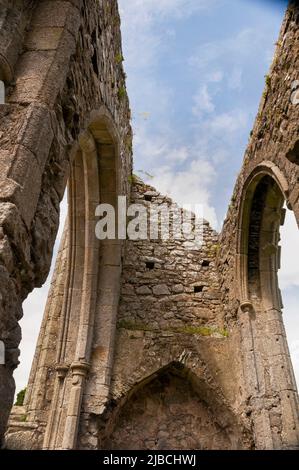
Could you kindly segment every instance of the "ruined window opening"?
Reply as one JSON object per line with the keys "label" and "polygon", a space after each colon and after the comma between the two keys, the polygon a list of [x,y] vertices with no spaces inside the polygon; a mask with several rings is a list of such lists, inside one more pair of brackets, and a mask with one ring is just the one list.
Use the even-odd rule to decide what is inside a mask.
{"label": "ruined window opening", "polygon": [[144,195],[145,202],[146,201],[151,202],[153,198],[153,196],[151,195]]}
{"label": "ruined window opening", "polygon": [[284,198],[276,182],[269,176],[264,176],[258,183],[254,192],[251,204],[249,219],[247,252],[248,252],[247,270],[248,288],[249,299],[256,304],[258,309],[262,301],[267,304],[269,308],[281,309],[282,305],[278,282],[277,274],[280,263],[280,250],[279,246],[280,236],[279,232],[284,210]]}
{"label": "ruined window opening", "polygon": [[194,293],[199,293],[203,292],[203,290],[204,286],[200,285],[201,286],[194,286]]}
{"label": "ruined window opening", "polygon": [[155,263],[153,262],[148,261],[147,263],[146,261],[146,268],[149,270],[153,270],[155,267]]}
{"label": "ruined window opening", "polygon": [[[285,195],[282,188],[284,183],[282,178],[276,181],[273,176],[265,172],[260,172],[251,180],[246,192],[243,206],[240,254],[240,266],[241,308],[243,315],[247,315],[250,327],[246,334],[251,334],[254,349],[257,355],[262,347],[261,340],[257,332],[258,328],[264,330],[263,344],[267,344],[268,352],[264,358],[262,368],[273,362],[273,356],[280,354],[283,359],[281,364],[286,372],[283,379],[285,387],[291,387],[295,394],[296,387],[290,355],[284,352],[289,350],[282,313],[283,307],[282,297],[278,280],[278,274],[281,263],[281,227],[284,223],[285,215]],[[263,379],[257,369],[257,387],[261,386]],[[281,377],[277,375],[275,379],[278,389],[282,386]]]}
{"label": "ruined window opening", "polygon": [[[62,237],[62,244],[56,238],[56,253],[59,244],[59,255],[56,260],[53,278],[51,272],[48,279],[52,281],[50,290],[44,285],[44,293],[35,288],[32,298],[35,310],[40,311],[43,316],[43,325],[36,346],[28,383],[24,366],[16,370],[20,374],[17,380],[17,391],[28,384],[24,403],[25,409],[34,409],[34,413],[40,413],[44,404],[36,399],[40,394],[39,387],[45,392],[47,378],[39,382],[36,377],[40,370],[51,369],[53,360],[57,365],[57,374],[50,375],[51,386],[60,388],[68,368],[65,357],[69,354],[75,364],[77,354],[88,354],[88,334],[83,327],[87,322],[87,317],[91,317],[95,308],[96,297],[90,294],[97,284],[100,269],[114,272],[120,266],[121,250],[114,244],[115,251],[106,250],[106,244],[96,239],[95,230],[96,223],[95,210],[100,201],[116,205],[118,188],[116,143],[113,139],[114,125],[109,121],[105,109],[102,113],[96,111],[87,131],[81,134],[77,151],[74,156],[68,183],[68,218],[67,237]],[[48,448],[54,446],[55,428],[64,429],[66,416],[54,423],[56,408],[61,405],[55,399],[64,401],[64,395],[54,392],[50,406],[47,426],[50,431],[45,433],[43,445]],[[69,334],[69,323],[78,321],[78,330],[70,339]],[[75,436],[63,435],[67,448],[71,447]],[[115,281],[112,287],[117,295],[119,278],[115,275]],[[57,340],[47,344],[47,335],[57,336]],[[84,337],[86,351],[77,352],[79,346],[82,347],[82,337]],[[41,303],[49,294],[45,310],[41,308]],[[115,316],[117,305],[113,299],[112,311]],[[80,411],[79,406],[76,410],[76,419],[79,419]],[[22,366],[32,362],[23,358]],[[96,321],[100,324],[106,320],[97,317]],[[102,342],[110,341],[110,337],[102,337]],[[29,327],[28,314],[24,316],[27,322],[26,327]],[[28,348],[23,346],[22,350],[28,355]],[[110,291],[106,301],[110,306]],[[32,344],[32,333],[27,338]],[[80,331],[80,325],[84,330],[84,335]],[[84,290],[85,284],[91,287]],[[47,347],[42,349],[45,342]],[[90,148],[94,149],[91,155]],[[56,257],[54,252],[52,259]],[[115,270],[113,262],[117,266]],[[77,296],[78,291],[81,297]],[[92,272],[93,276],[88,275]],[[41,349],[44,353],[40,354]]]}
{"label": "ruined window opening", "polygon": [[208,260],[203,260],[202,265],[204,267],[209,267],[210,265],[210,261]]}

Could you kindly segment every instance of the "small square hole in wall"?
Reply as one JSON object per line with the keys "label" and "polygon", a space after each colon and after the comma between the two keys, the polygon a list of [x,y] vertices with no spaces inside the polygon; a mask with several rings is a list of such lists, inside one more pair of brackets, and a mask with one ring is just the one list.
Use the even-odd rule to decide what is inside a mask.
{"label": "small square hole in wall", "polygon": [[151,202],[153,197],[152,195],[144,195],[145,202],[146,201]]}
{"label": "small square hole in wall", "polygon": [[202,263],[202,266],[205,267],[209,267],[210,265],[210,261],[206,260],[205,259]]}
{"label": "small square hole in wall", "polygon": [[203,287],[205,286],[194,286],[194,293],[200,293],[203,291]]}
{"label": "small square hole in wall", "polygon": [[155,266],[155,263],[153,262],[146,262],[146,268],[150,270],[153,270]]}

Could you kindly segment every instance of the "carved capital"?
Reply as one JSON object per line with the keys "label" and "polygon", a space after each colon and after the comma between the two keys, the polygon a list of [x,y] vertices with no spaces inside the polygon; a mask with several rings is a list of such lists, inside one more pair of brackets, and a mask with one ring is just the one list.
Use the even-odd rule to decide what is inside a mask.
{"label": "carved capital", "polygon": [[243,313],[252,314],[254,312],[254,308],[252,302],[248,300],[246,300],[242,302],[241,301],[240,308]]}
{"label": "carved capital", "polygon": [[79,376],[86,377],[90,369],[90,364],[86,362],[73,362],[70,367],[72,372],[72,376]]}
{"label": "carved capital", "polygon": [[56,367],[57,374],[59,379],[64,379],[67,374],[68,370],[69,370],[69,366],[66,364],[58,364]]}

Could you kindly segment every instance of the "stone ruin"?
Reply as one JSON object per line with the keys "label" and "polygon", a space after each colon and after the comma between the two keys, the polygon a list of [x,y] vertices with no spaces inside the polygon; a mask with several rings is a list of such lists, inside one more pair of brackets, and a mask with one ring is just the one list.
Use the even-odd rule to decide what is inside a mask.
{"label": "stone ruin", "polygon": [[[299,224],[299,7],[291,2],[286,13],[258,113],[221,233],[216,233],[205,220],[202,226],[203,243],[197,250],[176,239],[138,240],[97,240],[95,209],[99,203],[108,203],[116,207],[119,194],[148,207],[151,201],[172,204],[169,199],[132,176],[132,132],[122,59],[120,22],[116,0],[0,0],[0,79],[5,85],[5,98],[0,105],[0,338],[5,347],[5,364],[0,366],[0,434],[4,447],[17,449],[299,449],[298,396],[282,318],[282,303],[277,278],[280,260],[279,230],[284,220],[284,203],[293,211]],[[15,390],[13,372],[18,364],[22,302],[34,288],[42,286],[49,272],[59,221],[59,205],[68,183],[69,212],[56,264],[23,406],[11,409]]]}

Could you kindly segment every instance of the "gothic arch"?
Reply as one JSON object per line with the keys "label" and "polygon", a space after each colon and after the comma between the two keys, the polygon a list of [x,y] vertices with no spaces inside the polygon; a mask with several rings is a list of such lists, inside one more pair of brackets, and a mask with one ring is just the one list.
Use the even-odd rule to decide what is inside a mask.
{"label": "gothic arch", "polygon": [[[92,370],[101,367],[100,380],[97,374],[97,384],[100,396],[105,397],[108,393],[113,354],[114,332],[118,302],[121,265],[121,240],[105,240],[100,242],[95,236],[96,208],[99,203],[108,203],[116,207],[117,197],[121,191],[119,175],[120,164],[119,151],[119,139],[113,121],[105,107],[98,111],[93,111],[87,121],[87,129],[79,136],[79,143],[72,149],[71,168],[68,186],[68,200],[69,204],[68,217],[54,276],[37,348],[37,354],[33,363],[25,400],[25,405],[29,413],[29,420],[40,420],[47,424],[43,446],[47,448],[75,448],[83,395],[87,394],[92,379],[86,379],[88,371],[93,377]],[[48,372],[56,363],[56,376],[50,379],[53,395],[47,414],[43,411],[47,405],[46,395],[49,384]],[[63,437],[63,442],[57,442],[58,428]],[[97,349],[101,350],[100,364],[95,353]],[[74,323],[78,324],[76,330],[72,327]]]}
{"label": "gothic arch", "polygon": [[112,400],[106,410],[104,415],[98,419],[99,439],[98,448],[117,449],[125,448],[138,449],[214,449],[220,448],[224,449],[251,448],[252,444],[249,432],[238,420],[221,395],[219,388],[215,390],[215,384],[211,377],[210,384],[200,370],[189,368],[184,361],[172,361],[140,381],[116,401]]}
{"label": "gothic arch", "polygon": [[245,376],[247,380],[248,393],[253,401],[264,403],[266,395],[272,397],[273,407],[283,405],[281,422],[275,430],[271,424],[271,411],[261,416],[257,411],[253,417],[257,446],[261,438],[261,445],[265,448],[283,448],[284,429],[292,427],[292,438],[295,446],[298,431],[297,427],[298,417],[297,391],[282,316],[282,301],[278,281],[278,270],[280,266],[280,227],[284,222],[285,210],[283,206],[286,201],[290,208],[288,184],[283,174],[273,162],[264,162],[253,170],[244,185],[239,216],[238,247],[237,246],[236,268],[239,290],[241,327],[244,349],[243,359]]}
{"label": "gothic arch", "polygon": [[[268,208],[263,214],[263,220],[260,220],[259,228],[262,228],[261,224],[266,225],[268,221],[272,228],[272,235],[268,236],[272,239],[267,241],[277,248],[279,240],[279,226],[284,220],[284,212],[283,205],[286,200],[288,204],[289,190],[287,181],[280,169],[274,163],[265,161],[256,167],[247,179],[244,185],[239,214],[238,241],[237,252],[238,256],[237,261],[237,277],[241,280],[239,296],[241,303],[245,302],[249,299],[248,284],[248,248],[250,237],[250,226],[255,196],[260,184],[273,181],[273,192],[274,201],[266,201],[270,196],[269,185],[265,185],[260,198],[264,197],[263,201],[260,200],[263,204],[268,203]],[[278,262],[276,265],[276,271],[279,264]],[[267,210],[269,212],[267,221]],[[267,244],[266,239],[263,243]],[[279,288],[277,283],[276,290]]]}

